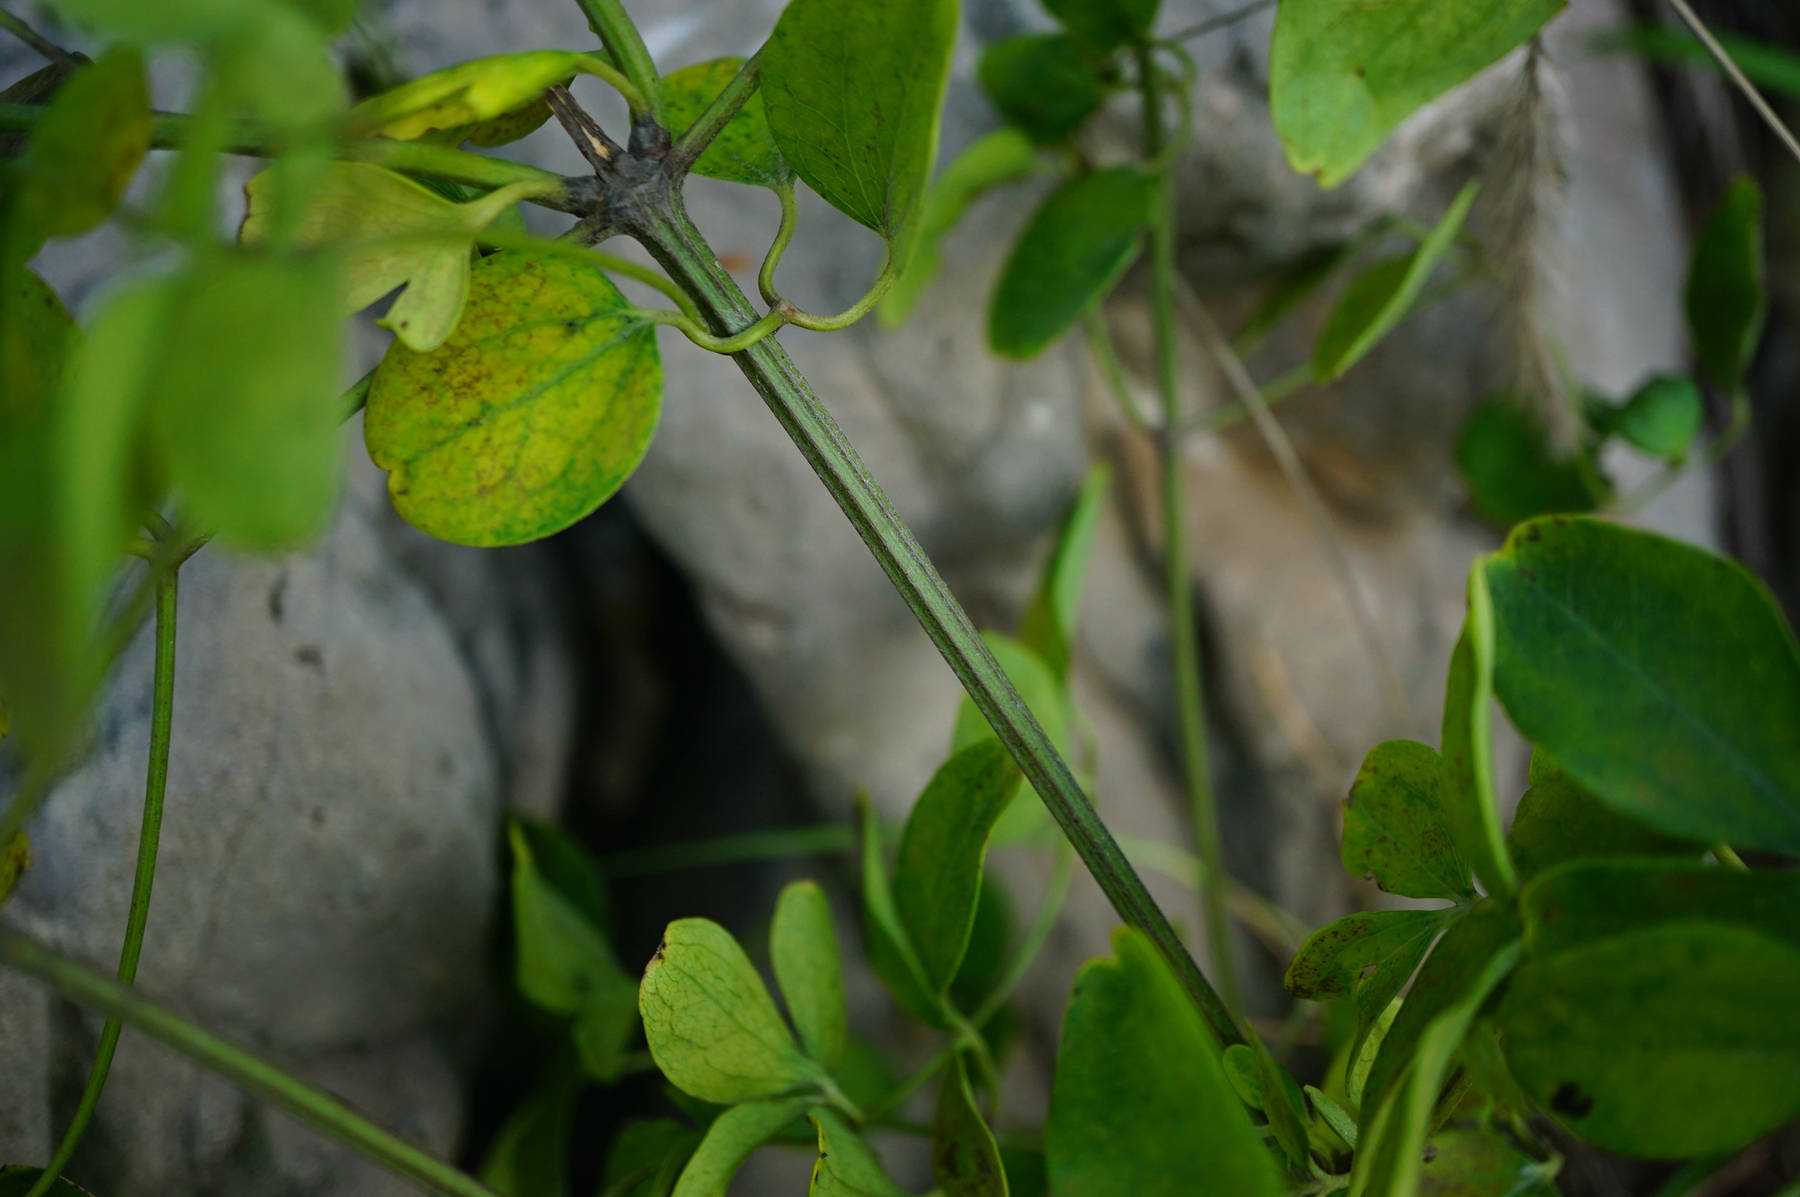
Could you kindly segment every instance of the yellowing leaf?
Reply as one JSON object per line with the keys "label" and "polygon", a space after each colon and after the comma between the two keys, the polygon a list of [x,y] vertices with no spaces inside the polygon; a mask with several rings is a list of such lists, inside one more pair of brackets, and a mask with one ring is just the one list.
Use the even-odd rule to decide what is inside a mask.
{"label": "yellowing leaf", "polygon": [[[473,235],[527,195],[539,193],[546,185],[526,182],[512,184],[465,203],[455,203],[397,173],[367,163],[337,162],[316,180],[294,234],[297,246],[330,246],[338,250],[346,313],[361,310],[398,287],[404,288],[381,321],[411,349],[425,353],[442,345],[455,326],[467,296]],[[267,239],[281,196],[276,173],[264,170],[246,184],[248,209],[240,237],[248,245]]]}
{"label": "yellowing leaf", "polygon": [[372,460],[390,473],[387,486],[397,509],[413,526],[442,539],[474,546],[517,544],[554,534],[590,513],[618,489],[643,458],[660,413],[662,373],[652,325],[638,316],[602,271],[563,259],[501,252],[474,265],[467,307],[452,336],[433,353],[416,353],[396,341],[376,371],[369,394],[364,431]]}
{"label": "yellowing leaf", "polygon": [[353,137],[379,136],[397,140],[417,140],[436,133],[434,140],[461,140],[468,135],[482,144],[502,143],[472,136],[485,131],[472,127],[543,110],[531,129],[549,116],[540,96],[550,86],[567,83],[578,71],[583,55],[571,51],[543,50],[482,57],[428,74],[357,104],[348,115],[348,130]]}

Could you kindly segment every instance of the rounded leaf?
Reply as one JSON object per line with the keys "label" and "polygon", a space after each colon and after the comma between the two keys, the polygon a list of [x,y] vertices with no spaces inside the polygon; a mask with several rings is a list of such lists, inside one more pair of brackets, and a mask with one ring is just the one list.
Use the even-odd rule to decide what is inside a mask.
{"label": "rounded leaf", "polygon": [[559,531],[590,513],[615,493],[644,457],[660,413],[662,372],[652,325],[643,320],[600,270],[562,259],[507,252],[485,257],[472,269],[470,298],[452,336],[432,353],[416,353],[396,341],[374,374],[363,428],[372,459],[390,473],[387,486],[399,513],[421,531],[457,543],[482,546],[524,543]]}
{"label": "rounded leaf", "polygon": [[[793,176],[769,128],[761,90],[754,92],[693,164],[694,173],[727,181],[772,188],[784,187]],[[711,102],[737,74],[745,60],[737,57],[725,57],[687,66],[662,77],[663,120],[674,134],[680,135],[701,116]]]}
{"label": "rounded leaf", "polygon": [[1008,124],[1021,131],[1038,145],[1058,145],[1068,140],[1100,106],[1114,87],[1091,52],[1068,37],[1056,35],[1021,35],[996,41],[984,51],[978,70],[979,83]]}
{"label": "rounded leaf", "polygon": [[1410,741],[1389,741],[1374,748],[1363,762],[1346,801],[1341,856],[1344,867],[1353,876],[1372,878],[1384,892],[1419,898],[1438,898],[1459,901],[1474,897],[1470,866],[1457,849],[1446,815],[1446,780],[1442,758],[1430,747]]}

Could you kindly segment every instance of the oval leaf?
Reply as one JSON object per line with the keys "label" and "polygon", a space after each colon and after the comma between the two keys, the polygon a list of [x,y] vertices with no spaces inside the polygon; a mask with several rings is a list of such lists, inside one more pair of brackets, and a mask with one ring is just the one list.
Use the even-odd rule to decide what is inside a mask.
{"label": "oval leaf", "polygon": [[1384,892],[1419,898],[1442,898],[1458,902],[1474,896],[1470,867],[1458,852],[1446,820],[1445,772],[1442,757],[1428,746],[1410,741],[1390,741],[1377,746],[1364,760],[1344,805],[1345,819],[1341,850],[1342,866],[1353,876],[1373,879]]}
{"label": "oval leaf", "polygon": [[31,137],[16,174],[18,190],[13,217],[16,229],[33,248],[47,237],[71,236],[87,231],[109,218],[151,145],[151,114],[141,52],[119,47],[77,71],[59,87]]}
{"label": "oval leaf", "polygon": [[944,1072],[938,1095],[931,1142],[933,1176],[946,1197],[1008,1197],[1009,1190],[1006,1173],[995,1138],[979,1113],[962,1058],[958,1054]]}
{"label": "oval leaf", "polygon": [[660,947],[647,967],[639,991],[640,1010],[651,1054],[664,1076],[684,1092],[705,1101],[727,1103],[779,1096],[818,1086],[824,1075],[816,1064],[800,1053],[756,970],[734,938],[717,923],[691,917],[668,924]]}
{"label": "oval leaf", "polygon": [[1511,1069],[1525,1090],[1577,1135],[1609,1150],[1652,1159],[1678,1159],[1733,1152],[1800,1113],[1800,1021],[1794,1017],[1795,995],[1800,993],[1800,951],[1751,931],[1717,925],[1676,923],[1635,931],[1529,962],[1516,973],[1497,1012]]}
{"label": "oval leaf", "polygon": [[[778,189],[785,186],[793,176],[777,145],[765,116],[763,95],[760,90],[753,93],[694,163],[693,172],[726,181]],[[678,135],[694,123],[743,66],[744,58],[726,57],[686,66],[661,78],[664,122]]]}
{"label": "oval leaf", "polygon": [[830,905],[822,889],[812,881],[798,881],[785,886],[777,901],[770,933],[770,950],[774,971],[789,1012],[808,1054],[831,1071],[842,1059],[848,1038],[847,1014],[842,967]]}
{"label": "oval leaf", "polygon": [[[434,140],[461,141],[474,125],[511,118],[504,131],[521,136],[550,116],[541,95],[548,87],[566,83],[576,74],[582,55],[571,51],[541,50],[482,57],[425,75],[356,104],[346,118],[349,136],[415,140],[435,134]],[[523,132],[515,129],[522,112],[535,117]],[[496,144],[491,135],[495,129],[483,144]]]}
{"label": "oval leaf", "polygon": [[630,1122],[620,1129],[608,1149],[599,1197],[670,1197],[673,1187],[700,1140],[700,1134],[684,1123],[673,1118],[657,1118]]}
{"label": "oval leaf", "polygon": [[845,3],[840,0],[791,0],[763,51],[762,89],[769,126],[784,157],[800,178],[840,211],[881,235],[889,243],[891,268],[904,273],[922,217],[922,199],[932,171],[958,18],[956,0],[884,0],[883,4]]}
{"label": "oval leaf", "polygon": [[874,1153],[842,1117],[828,1109],[815,1107],[808,1115],[818,1131],[819,1156],[813,1170],[808,1197],[910,1197],[889,1176]]}
{"label": "oval leaf", "polygon": [[1045,8],[1073,34],[1091,47],[1104,51],[1148,37],[1159,7],[1159,0],[1045,0]]}
{"label": "oval leaf", "polygon": [[1762,194],[1756,183],[1745,175],[1735,180],[1696,238],[1685,294],[1687,317],[1701,365],[1720,387],[1731,393],[1740,390],[1760,336],[1766,314]]}
{"label": "oval leaf", "polygon": [[1018,359],[1034,356],[1070,329],[1084,313],[1100,302],[1136,257],[1148,224],[1154,183],[1149,175],[1133,167],[1115,167],[1076,177],[1055,190],[1039,208],[1009,255],[989,311],[989,341],[995,352]]}
{"label": "oval leaf", "polygon": [[1591,511],[1610,496],[1610,490],[1591,455],[1584,450],[1566,461],[1555,456],[1544,424],[1516,400],[1503,396],[1484,401],[1471,412],[1456,446],[1456,462],[1475,511],[1488,522],[1504,530],[1523,520],[1548,513],[1581,513]]}
{"label": "oval leaf", "polygon": [[1638,388],[1623,406],[1611,415],[1603,430],[1620,437],[1644,453],[1674,463],[1684,460],[1703,424],[1704,401],[1696,383],[1685,375],[1666,374],[1653,377]]}
{"label": "oval leaf", "polygon": [[1580,861],[1551,870],[1527,887],[1520,899],[1529,951],[1540,957],[1663,922],[1713,922],[1751,929],[1800,950],[1800,870],[1740,872],[1700,864],[1643,860]]}
{"label": "oval leaf", "polygon": [[1347,4],[1342,0],[1283,0],[1277,10],[1270,61],[1270,105],[1275,127],[1294,170],[1317,175],[1323,186],[1332,187],[1347,179],[1409,114],[1519,47],[1564,7],[1564,0],[1392,0],[1379,4]]}
{"label": "oval leaf", "polygon": [[421,355],[396,342],[375,371],[363,429],[372,459],[389,472],[388,490],[399,513],[420,530],[455,543],[484,546],[522,543],[555,533],[590,513],[617,490],[643,459],[660,413],[662,373],[652,325],[643,320],[601,271],[562,259],[503,252],[483,259],[472,270],[470,299],[453,335],[437,351]]}
{"label": "oval leaf", "polygon": [[1274,1162],[1223,1072],[1218,1046],[1192,1004],[1147,940],[1137,931],[1119,927],[1112,938],[1116,958],[1091,962],[1081,970],[1064,1020],[1046,1132],[1047,1156],[1053,1191],[1060,1197],[1217,1193],[1243,1197],[1272,1197],[1284,1191]]}
{"label": "oval leaf", "polygon": [[1612,810],[1593,796],[1542,751],[1533,752],[1530,768],[1531,788],[1521,797],[1506,841],[1522,878],[1528,879],[1564,861],[1619,856],[1684,856],[1697,859],[1700,849],[1691,842],[1665,836]]}
{"label": "oval leaf", "polygon": [[1055,35],[1021,35],[996,41],[984,51],[978,70],[980,84],[1004,119],[1036,144],[1050,146],[1066,142],[1102,104],[1114,87],[1102,71],[1105,64],[1072,38]]}
{"label": "oval leaf", "polygon": [[767,1101],[744,1102],[723,1112],[712,1123],[680,1174],[669,1197],[725,1197],[733,1178],[755,1150],[785,1129],[805,1113],[810,1099],[804,1097]]}
{"label": "oval leaf", "polygon": [[1592,519],[1553,517],[1523,525],[1481,567],[1492,595],[1495,630],[1494,688],[1520,732],[1551,754],[1579,783],[1615,810],[1674,836],[1800,854],[1800,753],[1794,752],[1794,729],[1800,726],[1800,652],[1775,602],[1761,583],[1735,563],[1688,545]]}

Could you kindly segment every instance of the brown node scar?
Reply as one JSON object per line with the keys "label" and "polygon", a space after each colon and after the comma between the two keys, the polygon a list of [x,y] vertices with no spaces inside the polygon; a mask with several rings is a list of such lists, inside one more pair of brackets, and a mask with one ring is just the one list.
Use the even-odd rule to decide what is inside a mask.
{"label": "brown node scar", "polygon": [[568,133],[578,149],[597,173],[603,172],[623,150],[575,100],[564,86],[556,85],[546,89],[546,100],[555,116]]}

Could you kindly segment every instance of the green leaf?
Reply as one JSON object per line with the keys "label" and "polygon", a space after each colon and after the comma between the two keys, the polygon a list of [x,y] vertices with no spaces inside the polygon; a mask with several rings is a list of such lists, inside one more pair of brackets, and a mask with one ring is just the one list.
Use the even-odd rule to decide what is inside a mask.
{"label": "green leaf", "polygon": [[[1287,317],[1324,288],[1346,266],[1370,246],[1375,237],[1367,233],[1355,240],[1323,248],[1304,255],[1276,277],[1254,310],[1233,338],[1233,344],[1240,356],[1246,356],[1266,339],[1267,335]],[[1384,233],[1386,226],[1376,226],[1372,233]]]}
{"label": "green leaf", "polygon": [[[454,143],[481,134],[478,144],[505,144],[493,138],[523,136],[550,116],[541,94],[549,87],[568,83],[576,73],[583,55],[565,50],[536,50],[478,58],[419,77],[353,106],[346,119],[347,133],[354,138],[380,137],[407,142],[427,137]],[[488,128],[478,128],[488,122],[500,122]]]}
{"label": "green leaf", "polygon": [[1521,933],[1518,915],[1511,905],[1488,898],[1454,920],[1425,961],[1382,1040],[1363,1089],[1361,1130],[1364,1138],[1369,1138],[1371,1118],[1398,1084],[1421,1047],[1425,1033],[1439,1018],[1466,1003],[1475,984],[1491,961],[1503,958],[1516,960]]}
{"label": "green leaf", "polygon": [[1352,1064],[1358,1059],[1377,1022],[1410,979],[1453,912],[1446,910],[1365,911],[1344,917],[1312,933],[1289,965],[1282,981],[1288,993],[1299,998],[1322,1001],[1353,999],[1357,1015],[1356,1031],[1347,1056]]}
{"label": "green leaf", "polygon": [[601,271],[558,258],[501,252],[480,260],[472,269],[470,300],[453,334],[437,351],[421,355],[396,342],[376,371],[367,402],[364,433],[374,463],[390,472],[387,486],[399,513],[421,531],[457,543],[479,546],[517,544],[550,535],[583,518],[614,494],[644,457],[660,413],[662,372],[653,330]]}
{"label": "green leaf", "polygon": [[[1436,1002],[1430,1016],[1407,1041],[1403,1067],[1384,1099],[1372,1083],[1366,1093],[1349,1197],[1420,1197],[1426,1144],[1435,1107],[1457,1052],[1479,1010],[1516,965],[1521,951],[1517,942],[1509,942],[1487,956],[1465,955],[1460,960],[1470,971],[1456,978],[1455,992]],[[1395,1022],[1395,1032],[1415,998],[1408,998]]]}
{"label": "green leaf", "polygon": [[[982,638],[1030,710],[1044,728],[1053,745],[1067,755],[1072,714],[1065,684],[1038,653],[1019,640],[993,632],[983,632]],[[965,695],[960,702],[951,745],[952,754],[978,743],[998,739],[991,727],[971,698]]]}
{"label": "green leaf", "polygon": [[[1381,342],[1410,312],[1437,265],[1454,245],[1479,189],[1479,182],[1465,184],[1437,225],[1411,254],[1381,262],[1354,278],[1338,300],[1316,344],[1313,365],[1316,376],[1323,382],[1339,378]],[[1389,7],[1411,7],[1404,4]]]}
{"label": "green leaf", "polygon": [[[361,310],[397,288],[404,288],[379,323],[392,330],[408,348],[426,353],[442,345],[456,325],[467,298],[475,234],[509,210],[521,198],[542,189],[537,183],[515,183],[465,203],[452,203],[435,192],[392,171],[366,163],[332,162],[305,197],[306,205],[292,235],[297,248],[327,247],[338,251],[345,314]],[[282,198],[277,174],[265,170],[246,183],[247,213],[240,235],[246,246],[266,241]]]}
{"label": "green leaf", "polygon": [[1794,1017],[1795,995],[1800,993],[1800,951],[1746,929],[1698,923],[1668,923],[1601,940],[1526,963],[1514,976],[1496,1018],[1507,1039],[1507,1060],[1523,1088],[1575,1134],[1609,1150],[1652,1159],[1678,1159],[1736,1150],[1800,1114],[1800,1021]]}
{"label": "green leaf", "polygon": [[481,1182],[505,1197],[567,1197],[571,1122],[574,1114],[574,1090],[569,1086],[557,1086],[540,1093],[516,1110],[500,1128],[479,1169]]}
{"label": "green leaf", "polygon": [[1583,450],[1566,460],[1556,457],[1543,424],[1515,400],[1502,396],[1484,401],[1471,412],[1456,446],[1456,462],[1475,511],[1487,522],[1507,530],[1520,521],[1548,513],[1581,513],[1591,511],[1610,497],[1610,491],[1591,456]]}
{"label": "green leaf", "polygon": [[932,1128],[931,1152],[933,1176],[946,1197],[1009,1197],[1007,1176],[995,1138],[980,1114],[961,1056],[957,1054],[943,1073]]}
{"label": "green leaf", "polygon": [[618,1132],[608,1150],[599,1197],[669,1197],[678,1177],[701,1139],[700,1133],[672,1117],[629,1122]]}
{"label": "green leaf", "polygon": [[172,285],[155,374],[150,428],[162,465],[187,514],[225,545],[262,553],[289,550],[319,535],[330,521],[343,473],[338,395],[343,337],[336,303],[337,277],[330,261],[214,254]]}
{"label": "green leaf", "polygon": [[1397,0],[1377,5],[1347,5],[1341,0],[1284,0],[1277,10],[1270,61],[1270,105],[1275,127],[1294,170],[1316,175],[1323,186],[1334,187],[1348,178],[1408,115],[1522,45],[1565,6],[1562,0]]}
{"label": "green leaf", "polygon": [[1055,544],[1021,624],[1019,640],[1038,655],[1062,684],[1066,686],[1072,664],[1077,624],[1091,551],[1110,488],[1111,472],[1104,464],[1091,468],[1062,523]]}
{"label": "green leaf", "polygon": [[818,1131],[819,1157],[814,1166],[808,1197],[909,1197],[890,1178],[873,1152],[841,1116],[826,1108],[815,1108],[807,1114]]}
{"label": "green leaf", "polygon": [[1533,753],[1530,769],[1531,788],[1521,797],[1506,842],[1522,879],[1529,879],[1567,860],[1614,856],[1698,856],[1700,850],[1694,843],[1665,836],[1608,808],[1571,777],[1542,750]]}
{"label": "green leaf", "polygon": [[1510,895],[1517,890],[1517,875],[1507,851],[1500,825],[1494,790],[1491,736],[1491,704],[1494,687],[1495,640],[1493,603],[1480,561],[1471,570],[1468,585],[1468,614],[1450,663],[1442,723],[1441,746],[1446,769],[1448,822],[1460,854],[1469,861],[1490,895]]}
{"label": "green leaf", "polygon": [[1419,898],[1441,898],[1459,902],[1474,897],[1470,866],[1458,851],[1447,823],[1446,779],[1442,758],[1429,746],[1410,741],[1389,741],[1374,748],[1363,762],[1346,800],[1341,856],[1344,869],[1353,876],[1373,879],[1384,892]]}
{"label": "green leaf", "polygon": [[916,801],[903,832],[894,873],[894,903],[923,969],[923,978],[935,993],[942,993],[955,976],[967,947],[973,923],[987,843],[995,821],[1019,790],[1020,771],[1003,745],[989,738],[954,754],[936,773]]}
{"label": "green leaf", "polygon": [[1767,589],[1738,564],[1691,546],[1593,519],[1552,517],[1517,528],[1502,550],[1479,565],[1492,592],[1495,632],[1494,687],[1516,726],[1608,807],[1665,833],[1704,842],[1800,854],[1800,755],[1794,751],[1794,729],[1800,726],[1800,655],[1791,632]]}
{"label": "green leaf", "polygon": [[539,863],[544,831],[528,832],[526,824],[515,820],[506,828],[512,857],[510,888],[516,955],[514,976],[521,993],[544,1010],[574,1016],[594,1003],[612,1000],[621,990],[629,996],[633,987],[595,918],[593,900],[579,889],[571,891],[554,884]]}
{"label": "green leaf", "polygon": [[1742,388],[1767,316],[1763,234],[1763,196],[1756,182],[1747,176],[1736,178],[1696,238],[1685,293],[1686,313],[1700,364],[1714,382],[1729,393]]}
{"label": "green leaf", "polygon": [[671,1197],[725,1197],[732,1179],[755,1150],[785,1129],[805,1113],[811,1098],[802,1097],[748,1102],[734,1106],[720,1114],[711,1124],[674,1185]]}
{"label": "green leaf", "polygon": [[754,966],[728,931],[707,919],[689,918],[669,923],[658,951],[646,969],[640,988],[640,1009],[651,1054],[664,1076],[685,1092],[706,1101],[730,1103],[785,1095],[818,1088],[826,1078],[821,1068],[799,1051]]}
{"label": "green leaf", "polygon": [[770,932],[770,950],[774,971],[789,1012],[808,1054],[830,1071],[842,1061],[848,1038],[847,1013],[842,966],[830,905],[822,889],[812,881],[797,881],[785,886],[778,898]]}
{"label": "green leaf", "polygon": [[1789,870],[1734,871],[1696,863],[1630,859],[1609,861],[1577,861],[1552,869],[1529,885],[1520,897],[1527,947],[1533,956],[1545,956],[1664,922],[1711,922],[1744,927],[1800,950],[1800,872]]}
{"label": "green leaf", "polygon": [[1055,35],[1021,35],[998,40],[984,50],[977,73],[981,86],[1009,126],[1024,133],[1036,145],[1053,146],[1065,143],[1100,106],[1115,87],[1105,73],[1106,63],[1070,37]]}
{"label": "green leaf", "polygon": [[0,847],[0,906],[4,906],[24,873],[31,863],[30,843],[26,832],[20,831],[15,833],[7,843]]}
{"label": "green leaf", "polygon": [[1703,423],[1704,403],[1698,387],[1687,375],[1664,374],[1654,376],[1639,387],[1622,407],[1609,412],[1602,431],[1620,437],[1642,452],[1672,463],[1679,463],[1685,459]]}
{"label": "green leaf", "polygon": [[[22,1166],[0,1167],[0,1197],[23,1197],[30,1192],[42,1174],[42,1169]],[[60,1176],[48,1191],[47,1197],[92,1197],[91,1193]]]}
{"label": "green leaf", "polygon": [[1097,50],[1106,50],[1145,39],[1149,34],[1159,8],[1159,0],[1045,0],[1045,8],[1074,35]]}
{"label": "green leaf", "polygon": [[1355,1120],[1338,1102],[1316,1087],[1307,1084],[1303,1089],[1313,1115],[1347,1148],[1354,1150],[1359,1139]]}
{"label": "green leaf", "polygon": [[[784,188],[793,176],[769,128],[761,91],[753,93],[694,163],[694,173],[727,181],[776,189]],[[726,57],[686,66],[661,78],[664,123],[677,135],[686,131],[737,74],[745,59]]]}
{"label": "green leaf", "polygon": [[70,236],[85,232],[109,218],[151,146],[151,117],[142,53],[132,48],[115,48],[76,72],[58,90],[37,125],[18,164],[16,178],[21,181],[15,197],[13,218],[19,235],[26,238],[32,253],[44,238]]}
{"label": "green leaf", "polygon": [[787,162],[799,177],[835,207],[888,241],[892,269],[904,273],[924,214],[922,200],[932,172],[957,25],[957,0],[886,0],[879,4],[849,4],[834,0],[790,0],[763,51],[761,88],[769,127]]}
{"label": "green leaf", "polygon": [[889,882],[878,826],[866,793],[860,792],[856,795],[861,844],[861,887],[865,948],[871,965],[899,1004],[913,1017],[934,1026],[942,1022],[937,1001],[898,910]]}
{"label": "green leaf", "polygon": [[1034,356],[1063,335],[1089,310],[1102,300],[1140,252],[1155,186],[1151,176],[1134,167],[1115,167],[1081,175],[1059,186],[1040,206],[1009,255],[989,310],[989,343],[996,352],[1016,359]]}
{"label": "green leaf", "polygon": [[1121,927],[1113,935],[1115,958],[1089,962],[1078,975],[1063,1026],[1045,1138],[1052,1186],[1058,1197],[1151,1197],[1214,1193],[1245,1197],[1271,1197],[1283,1191],[1274,1162],[1222,1070],[1219,1047],[1192,1004],[1144,935]]}
{"label": "green leaf", "polygon": [[991,190],[1036,173],[1041,167],[1034,144],[1023,133],[1010,127],[994,131],[972,142],[948,165],[926,193],[918,239],[910,262],[883,298],[877,311],[884,328],[903,324],[942,267],[940,242],[954,229],[970,206]]}
{"label": "green leaf", "polygon": [[[1270,1124],[1275,1139],[1292,1168],[1306,1171],[1309,1159],[1309,1145],[1306,1127],[1307,1107],[1301,1089],[1290,1073],[1273,1058],[1254,1029],[1246,1026],[1247,1043],[1230,1047],[1225,1052],[1224,1063],[1236,1090],[1245,1103],[1263,1114]],[[1246,1087],[1251,1096],[1245,1096]]]}
{"label": "green leaf", "polygon": [[[949,992],[953,1004],[960,1010],[977,1010],[994,992],[1008,970],[1013,933],[1013,915],[1006,894],[991,873],[984,871],[980,884],[968,947]],[[992,1030],[1001,1023],[997,1016],[987,1029]]]}
{"label": "green leaf", "polygon": [[1545,1164],[1533,1159],[1496,1133],[1470,1128],[1450,1128],[1432,1137],[1419,1171],[1417,1197],[1559,1197],[1550,1180],[1557,1168],[1556,1162]]}

